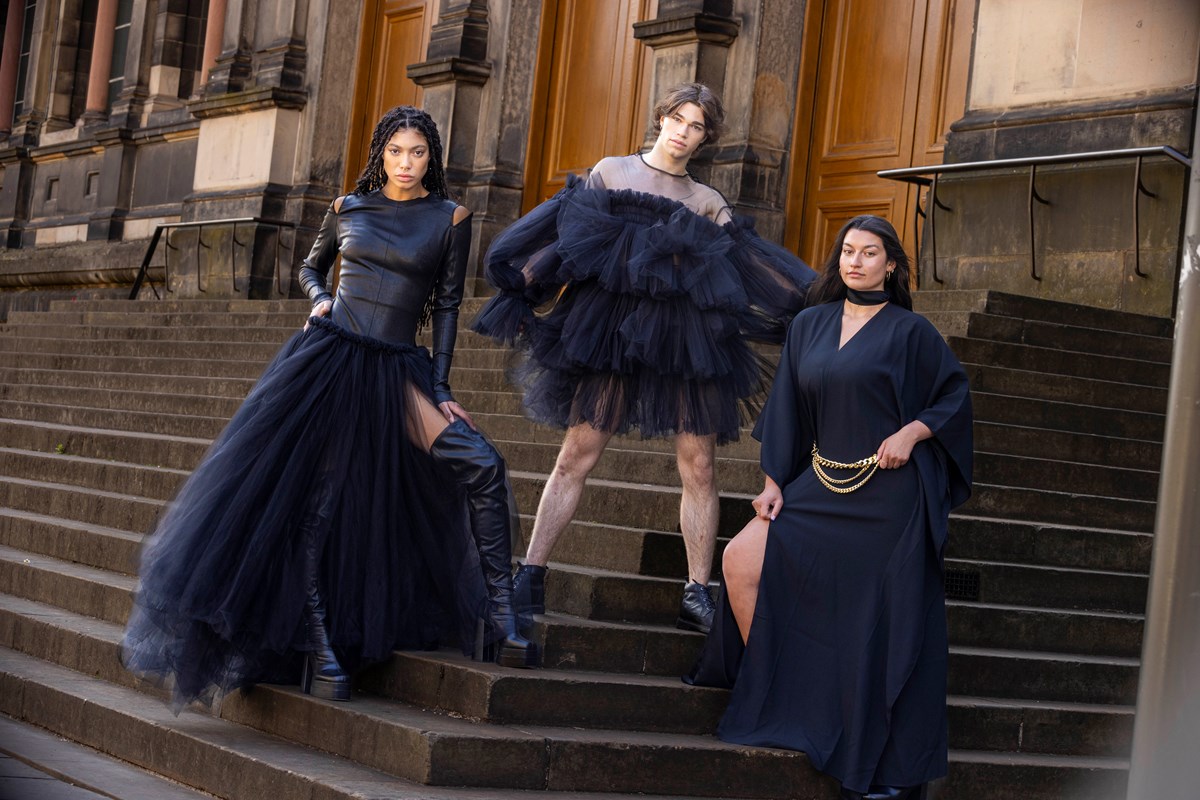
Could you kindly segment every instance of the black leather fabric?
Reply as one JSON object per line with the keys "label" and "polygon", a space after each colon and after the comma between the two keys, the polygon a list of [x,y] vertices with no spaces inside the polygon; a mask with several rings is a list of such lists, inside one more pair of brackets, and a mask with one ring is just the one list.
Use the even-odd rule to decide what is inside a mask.
{"label": "black leather fabric", "polygon": [[[424,303],[433,294],[433,367],[434,400],[439,403],[452,399],[449,376],[471,238],[469,218],[455,225],[453,219],[456,203],[432,195],[408,201],[392,201],[379,191],[365,196],[347,195],[337,211],[331,204],[314,245],[299,272],[299,284],[315,305],[332,298],[334,302],[329,318],[343,329],[392,344],[413,344]],[[340,253],[342,261],[335,298],[328,291],[327,276]]]}

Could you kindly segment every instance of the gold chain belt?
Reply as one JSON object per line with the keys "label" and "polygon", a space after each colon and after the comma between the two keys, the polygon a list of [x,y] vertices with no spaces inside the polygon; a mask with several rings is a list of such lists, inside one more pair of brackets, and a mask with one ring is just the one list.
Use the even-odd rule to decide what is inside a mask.
{"label": "gold chain belt", "polygon": [[[821,483],[832,492],[840,494],[846,494],[855,491],[865,485],[878,467],[878,458],[875,453],[866,458],[850,463],[842,463],[830,460],[820,455],[815,441],[812,448],[812,463],[814,472]],[[825,472],[824,468],[843,470],[858,470],[855,474],[848,478],[842,479],[834,479]]]}

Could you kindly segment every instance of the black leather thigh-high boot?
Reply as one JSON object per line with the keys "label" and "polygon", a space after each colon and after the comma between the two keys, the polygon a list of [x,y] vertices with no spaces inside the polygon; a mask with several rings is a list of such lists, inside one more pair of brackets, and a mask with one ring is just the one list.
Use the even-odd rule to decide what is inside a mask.
{"label": "black leather thigh-high boot", "polygon": [[326,622],[326,606],[319,585],[319,571],[322,547],[318,534],[324,508],[307,516],[302,525],[301,534],[304,538],[306,579],[306,600],[302,619],[305,630],[305,655],[300,688],[304,693],[329,700],[349,700],[351,692],[351,679],[341,666],[332,648]]}
{"label": "black leather thigh-high boot", "polygon": [[513,598],[511,555],[514,514],[510,502],[510,492],[504,460],[488,440],[461,420],[455,420],[434,441],[429,452],[437,465],[465,490],[471,527],[488,593],[488,614],[477,642],[475,658],[479,660],[494,660],[503,666],[534,667],[538,665],[538,646],[523,637],[518,630]]}

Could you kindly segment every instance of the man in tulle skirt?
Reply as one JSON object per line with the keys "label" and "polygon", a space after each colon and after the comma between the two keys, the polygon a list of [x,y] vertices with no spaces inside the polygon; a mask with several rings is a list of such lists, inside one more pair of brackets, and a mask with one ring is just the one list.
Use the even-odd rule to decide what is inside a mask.
{"label": "man in tulle skirt", "polygon": [[673,437],[682,485],[679,526],[686,544],[688,571],[677,627],[707,633],[715,609],[708,588],[720,509],[714,473],[715,446],[738,439],[740,426],[755,417],[772,370],[749,346],[747,338],[779,342],[787,323],[800,309],[813,272],[791,253],[758,237],[747,220],[734,220],[728,203],[718,190],[692,179],[686,168],[699,148],[717,142],[726,116],[720,100],[707,86],[692,83],[673,88],[655,105],[653,124],[658,136],[650,152],[602,159],[585,180],[569,179],[567,187],[497,236],[486,257],[486,276],[500,291],[474,321],[475,330],[519,348],[524,357],[512,376],[523,391],[525,411],[532,419],[567,430],[539,504],[525,563],[518,568],[514,589],[528,612],[544,613],[544,581],[551,552],[576,511],[587,478],[613,436],[637,429],[643,437]]}

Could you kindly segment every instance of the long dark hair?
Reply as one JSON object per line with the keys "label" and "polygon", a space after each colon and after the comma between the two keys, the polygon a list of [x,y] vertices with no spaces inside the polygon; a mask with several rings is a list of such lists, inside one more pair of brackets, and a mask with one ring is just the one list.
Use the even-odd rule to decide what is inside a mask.
{"label": "long dark hair", "polygon": [[430,149],[430,157],[427,170],[421,182],[424,188],[440,198],[446,199],[450,197],[445,175],[442,143],[436,124],[430,115],[423,110],[412,106],[402,105],[393,108],[383,115],[374,130],[366,163],[353,191],[357,195],[366,195],[383,187],[388,179],[384,172],[382,155],[385,147],[398,130],[405,129],[415,131],[424,137]]}
{"label": "long dark hair", "polygon": [[840,259],[845,237],[850,230],[861,230],[878,236],[882,241],[888,260],[894,262],[895,267],[891,275],[886,278],[884,288],[889,295],[890,301],[908,310],[912,310],[912,299],[909,284],[910,267],[908,257],[892,224],[885,219],[874,215],[860,215],[849,220],[840,230],[819,275],[810,286],[806,304],[811,305],[843,300],[847,294],[847,288],[840,274]]}

